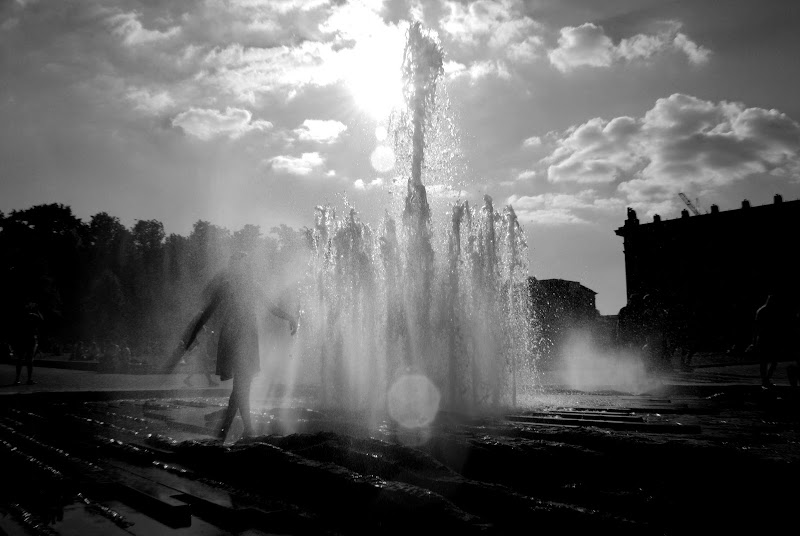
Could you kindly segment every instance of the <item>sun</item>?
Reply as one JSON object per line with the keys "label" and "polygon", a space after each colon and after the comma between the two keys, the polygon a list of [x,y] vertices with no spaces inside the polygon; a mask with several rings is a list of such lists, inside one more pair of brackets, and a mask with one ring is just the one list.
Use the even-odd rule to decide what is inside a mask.
{"label": "sun", "polygon": [[345,77],[345,82],[350,91],[357,106],[376,120],[382,120],[388,117],[393,110],[403,106],[401,69],[404,40],[393,31],[369,36],[360,40],[352,50],[351,61]]}

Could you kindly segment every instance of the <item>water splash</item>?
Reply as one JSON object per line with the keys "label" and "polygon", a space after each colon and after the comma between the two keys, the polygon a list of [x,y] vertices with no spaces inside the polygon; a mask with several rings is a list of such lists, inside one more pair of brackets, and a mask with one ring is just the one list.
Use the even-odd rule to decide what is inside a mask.
{"label": "water splash", "polygon": [[[403,426],[427,425],[440,407],[472,412],[515,403],[518,391],[534,387],[536,375],[530,303],[527,287],[527,242],[512,207],[496,211],[491,197],[485,195],[482,206],[474,207],[460,197],[442,214],[432,214],[425,180],[441,181],[440,168],[426,165],[426,146],[442,147],[442,140],[453,137],[452,121],[443,120],[438,82],[442,74],[443,50],[435,38],[418,23],[410,25],[402,68],[406,106],[391,122],[398,168],[407,185],[400,213],[391,206],[376,229],[361,221],[355,209],[347,204],[341,214],[331,206],[318,206],[311,238],[313,253],[303,295],[302,359],[319,384],[322,403],[375,415],[402,414]],[[450,147],[444,158],[452,158],[457,149]],[[422,398],[414,403],[414,393]]]}

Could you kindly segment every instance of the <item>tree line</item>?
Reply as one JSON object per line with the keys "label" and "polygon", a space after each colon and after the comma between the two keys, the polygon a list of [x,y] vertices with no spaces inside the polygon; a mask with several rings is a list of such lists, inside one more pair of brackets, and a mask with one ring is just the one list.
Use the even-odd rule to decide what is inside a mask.
{"label": "tree line", "polygon": [[285,225],[273,228],[265,235],[257,225],[247,225],[234,232],[206,221],[197,221],[188,235],[166,234],[163,223],[157,220],[137,220],[130,229],[105,211],[95,214],[86,222],[75,216],[69,206],[53,203],[0,214],[0,279],[2,339],[9,340],[21,316],[34,307],[43,317],[39,348],[45,352],[68,352],[77,341],[123,344],[138,352],[161,352],[174,341],[176,334],[196,310],[205,284],[224,268],[233,252],[242,252],[255,256],[267,276],[279,279],[296,269],[297,258],[308,248],[308,230],[296,230]]}

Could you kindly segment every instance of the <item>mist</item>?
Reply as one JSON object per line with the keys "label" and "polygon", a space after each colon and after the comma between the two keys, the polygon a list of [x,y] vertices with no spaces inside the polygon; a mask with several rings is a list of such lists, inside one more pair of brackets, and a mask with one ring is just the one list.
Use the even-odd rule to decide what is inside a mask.
{"label": "mist", "polygon": [[564,385],[572,389],[586,391],[614,390],[635,394],[641,394],[660,385],[659,379],[646,369],[642,355],[631,351],[602,345],[598,343],[589,331],[576,329],[570,332],[558,356],[557,374]]}

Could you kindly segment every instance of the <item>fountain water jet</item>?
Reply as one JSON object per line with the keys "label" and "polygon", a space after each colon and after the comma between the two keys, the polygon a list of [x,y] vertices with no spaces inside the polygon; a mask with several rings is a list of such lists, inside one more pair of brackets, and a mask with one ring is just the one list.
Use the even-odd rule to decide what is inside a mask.
{"label": "fountain water jet", "polygon": [[479,411],[516,403],[518,389],[530,386],[535,374],[535,357],[531,349],[534,328],[527,289],[527,244],[512,207],[506,207],[502,214],[495,211],[491,197],[487,196],[479,209],[460,199],[451,206],[448,219],[437,234],[436,215],[432,215],[424,180],[429,171],[425,149],[436,137],[437,83],[443,71],[443,52],[437,40],[416,23],[410,25],[402,67],[406,104],[393,129],[396,148],[411,147],[409,158],[398,157],[398,166],[407,183],[400,227],[389,209],[376,231],[360,220],[354,208],[347,206],[341,218],[331,206],[317,207],[316,223],[311,236],[314,251],[303,296],[304,326],[301,332],[304,360],[317,362],[322,403],[365,412],[376,417],[402,414],[404,422],[427,424],[440,406],[461,411]]}

